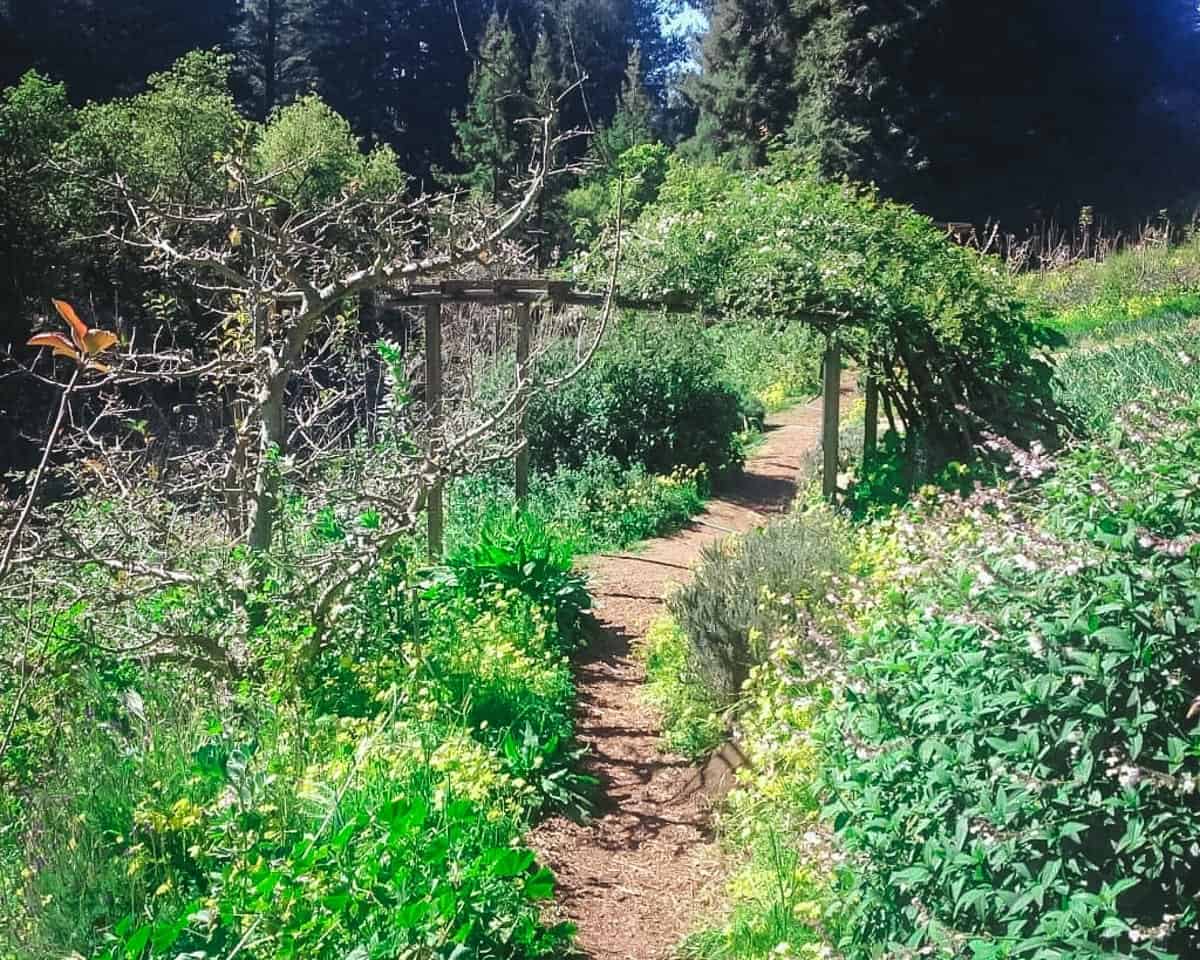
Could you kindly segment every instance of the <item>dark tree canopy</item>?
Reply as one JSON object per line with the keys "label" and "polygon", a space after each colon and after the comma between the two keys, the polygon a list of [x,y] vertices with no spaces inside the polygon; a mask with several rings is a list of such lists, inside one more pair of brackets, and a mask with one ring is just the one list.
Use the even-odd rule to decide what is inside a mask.
{"label": "dark tree canopy", "polygon": [[911,201],[943,219],[980,220],[996,215],[1010,222],[1066,215],[1086,204],[1119,218],[1142,216],[1187,194],[1200,151],[1200,129],[1193,118],[1200,52],[1196,5],[1182,0],[1013,0],[1005,5],[966,0],[713,0],[699,76],[689,87],[699,111],[696,151],[731,155],[743,163],[760,164],[773,137],[795,146],[825,173],[874,181],[890,195]]}
{"label": "dark tree canopy", "polygon": [[663,35],[661,19],[679,0],[245,0],[125,0],[0,0],[0,87],[11,86],[30,68],[65,84],[73,102],[102,101],[139,92],[150,74],[164,70],[189,50],[220,48],[235,53],[239,99],[246,112],[260,119],[307,92],[317,92],[352,123],[358,136],[393,145],[407,171],[424,180],[434,168],[454,168],[452,114],[465,112],[486,22],[496,12],[510,24],[524,62],[530,62],[541,37],[546,59],[553,62],[562,85],[587,76],[582,93],[565,106],[564,123],[580,126],[607,123],[614,113],[631,48],[640,45],[647,87],[661,108],[665,105],[670,78],[685,53],[683,40]]}

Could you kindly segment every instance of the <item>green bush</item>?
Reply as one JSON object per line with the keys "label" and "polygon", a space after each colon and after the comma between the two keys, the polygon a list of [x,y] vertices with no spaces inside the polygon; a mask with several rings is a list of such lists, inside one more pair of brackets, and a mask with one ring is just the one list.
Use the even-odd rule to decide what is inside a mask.
{"label": "green bush", "polygon": [[[1200,409],[1141,407],[1122,414],[1114,440],[1072,453],[1043,487],[949,499],[928,515],[902,519],[880,538],[884,555],[895,554],[881,578],[897,591],[858,646],[855,677],[827,745],[833,759],[830,813],[855,866],[857,882],[843,948],[852,959],[902,949],[925,955],[990,957],[1193,957],[1200,948],[1197,904],[1200,737],[1193,703],[1200,690],[1200,666],[1193,637],[1200,628],[1200,520],[1194,502],[1200,444]],[[1045,463],[1026,463],[1031,476],[1049,469]]]}
{"label": "green bush", "polygon": [[688,324],[653,323],[649,319],[633,328],[616,333],[590,367],[561,391],[537,395],[530,404],[527,429],[534,468],[549,473],[560,467],[579,468],[597,456],[612,458],[624,466],[640,464],[652,473],[669,474],[678,467],[706,466],[713,477],[740,466],[743,454],[737,437],[746,425],[738,395],[725,383],[717,354],[702,343],[698,329]]}
{"label": "green bush", "polygon": [[[625,468],[611,458],[595,456],[576,469],[561,467],[550,474],[533,474],[523,513],[537,519],[578,555],[623,548],[679,528],[702,509],[708,486],[704,469],[676,470],[669,476],[651,475],[640,464]],[[516,507],[511,468],[504,467],[459,479],[450,487],[448,543],[472,542],[484,526],[498,516],[511,514]]]}
{"label": "green bush", "polygon": [[766,660],[769,640],[780,620],[775,601],[781,597],[790,616],[806,616],[821,606],[833,579],[847,564],[846,539],[841,523],[822,509],[783,520],[744,535],[704,547],[692,580],[668,598],[668,608],[688,638],[691,667],[719,699],[726,702],[738,695],[753,666]]}

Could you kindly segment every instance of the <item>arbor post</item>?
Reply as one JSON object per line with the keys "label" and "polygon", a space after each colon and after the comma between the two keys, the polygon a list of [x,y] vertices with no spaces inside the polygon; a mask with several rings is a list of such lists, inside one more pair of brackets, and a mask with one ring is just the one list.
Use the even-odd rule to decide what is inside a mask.
{"label": "arbor post", "polygon": [[[442,443],[443,414],[442,407],[443,385],[441,307],[440,303],[431,303],[426,306],[425,323],[425,364],[426,380],[425,397],[430,423],[431,447]],[[431,560],[439,560],[443,554],[444,536],[444,491],[442,482],[438,482],[429,488],[427,502],[427,520],[428,550]]]}
{"label": "arbor post", "polygon": [[[522,303],[515,306],[514,310],[517,325],[516,348],[516,374],[518,391],[524,388],[528,374],[528,365],[532,326],[530,305]],[[526,430],[527,418],[525,401],[522,399],[517,422],[517,441],[522,444],[516,456],[515,469],[515,490],[517,501],[523,504],[528,496],[530,465],[530,454],[527,444]]]}
{"label": "arbor post", "polygon": [[873,372],[868,371],[865,383],[865,412],[863,462],[865,466],[874,459],[877,450],[878,438],[879,396],[878,380]]}
{"label": "arbor post", "polygon": [[823,427],[822,443],[824,455],[822,492],[824,497],[831,501],[836,500],[839,444],[841,367],[841,355],[840,346],[835,337],[830,337],[824,354]]}

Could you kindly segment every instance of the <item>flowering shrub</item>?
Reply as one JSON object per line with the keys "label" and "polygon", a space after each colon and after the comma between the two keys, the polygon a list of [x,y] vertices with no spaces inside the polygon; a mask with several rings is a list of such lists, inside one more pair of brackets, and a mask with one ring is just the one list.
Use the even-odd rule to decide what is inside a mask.
{"label": "flowering shrub", "polygon": [[875,582],[892,587],[855,651],[854,681],[828,738],[832,819],[853,859],[856,887],[842,945],[849,957],[904,956],[1038,957],[1192,957],[1200,950],[1196,895],[1200,882],[1200,739],[1194,703],[1200,684],[1197,638],[1200,606],[1200,408],[1159,405],[1126,411],[1111,442],[1075,451],[1055,467],[1042,453],[1014,463],[1014,472],[1030,477],[1054,473],[1039,486],[977,491],[968,497],[936,497],[877,533]]}

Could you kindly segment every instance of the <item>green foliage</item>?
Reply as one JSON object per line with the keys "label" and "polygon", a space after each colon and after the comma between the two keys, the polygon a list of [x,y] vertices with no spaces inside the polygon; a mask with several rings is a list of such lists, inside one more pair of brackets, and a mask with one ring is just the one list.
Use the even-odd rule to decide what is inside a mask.
{"label": "green foliage", "polygon": [[744,168],[763,162],[772,138],[783,133],[795,108],[795,52],[799,25],[788,0],[717,0],[712,6],[708,29],[701,52],[702,71],[690,82],[690,94],[700,109],[694,141],[684,146],[687,152],[710,161],[717,154],[725,154],[732,165]]}
{"label": "green foliage", "polygon": [[1192,352],[1195,348],[1196,338],[1190,326],[1184,326],[1177,317],[1173,329],[1165,329],[1144,338],[1140,336],[1108,346],[1085,346],[1061,355],[1057,360],[1056,367],[1061,403],[1074,413],[1084,430],[1101,432],[1110,426],[1121,407],[1137,400],[1149,400],[1157,393],[1165,392],[1193,398],[1200,398],[1200,366]]}
{"label": "green foliage", "polygon": [[530,402],[527,428],[534,467],[547,472],[561,466],[578,468],[596,456],[611,457],[623,465],[642,464],[648,471],[667,474],[676,468],[705,466],[713,477],[739,466],[743,457],[736,437],[744,425],[738,396],[723,380],[717,354],[696,342],[695,329],[683,324],[647,321],[618,331],[589,368],[560,391],[538,395]]}
{"label": "green foliage", "polygon": [[76,115],[67,98],[66,88],[32,72],[25,74],[18,85],[7,89],[0,96],[0,231],[0,253],[7,265],[8,280],[0,288],[0,330],[11,333],[14,341],[28,332],[28,319],[20,316],[26,295],[51,283],[62,269],[54,257],[64,227],[62,206],[55,201],[61,186],[61,175],[46,166],[54,145],[68,134]]}
{"label": "green foliage", "polygon": [[[562,467],[550,474],[535,473],[531,478],[529,497],[522,510],[545,525],[549,531],[579,554],[627,547],[639,541],[678,529],[702,509],[708,486],[702,469],[674,471],[670,476],[651,475],[641,466],[624,467],[610,458],[596,456],[576,469]],[[511,471],[497,469],[458,479],[450,488],[448,541],[454,544],[473,540],[494,515],[507,516],[516,507]]]}
{"label": "green foliage", "polygon": [[464,172],[450,176],[450,181],[462,183],[487,200],[497,201],[520,174],[523,149],[529,142],[528,132],[517,122],[528,114],[527,70],[513,30],[496,10],[489,19],[481,42],[478,60],[470,80],[470,99],[464,115],[453,123],[458,140],[453,154]]}
{"label": "green foliage", "polygon": [[742,397],[761,404],[765,412],[775,412],[791,404],[817,396],[820,391],[820,360],[824,345],[820,333],[802,322],[791,322],[776,329],[768,336],[753,324],[730,323],[713,325],[706,330],[706,336],[720,357],[724,377]]}
{"label": "green foliage", "polygon": [[[820,823],[823,757],[820,740],[824,717],[843,678],[839,643],[844,627],[827,594],[845,582],[850,530],[822,511],[789,518],[766,529],[776,554],[806,554],[800,562],[763,562],[776,579],[796,585],[786,593],[768,587],[760,591],[756,611],[759,648],[770,653],[748,670],[732,724],[736,744],[745,761],[736,773],[736,785],[719,808],[718,833],[736,863],[728,884],[730,910],[726,921],[688,936],[680,950],[681,956],[712,960],[789,957],[817,958],[827,956],[829,933],[838,925],[837,851]],[[681,666],[667,661],[678,656],[678,639],[666,636],[663,674],[651,671],[652,690],[667,695],[666,717],[683,716],[691,703],[714,702],[711,690],[693,687],[690,649]],[[832,549],[814,549],[814,541],[825,538],[835,545]],[[748,594],[754,589],[754,577],[747,577],[742,589]],[[671,681],[672,665],[688,683]]]}
{"label": "green foliage", "polygon": [[831,817],[858,868],[843,945],[849,957],[875,957],[880,949],[908,949],[941,956],[1187,957],[1200,948],[1194,888],[1200,853],[1195,841],[1200,742],[1192,704],[1200,688],[1192,643],[1200,586],[1193,491],[1200,445],[1200,413],[1194,406],[1142,405],[1124,412],[1110,441],[1077,450],[1041,488],[979,492],[896,522],[878,536],[886,562],[875,578],[893,589],[857,648],[855,679],[827,744],[833,759]]}
{"label": "green foliage", "polygon": [[280,196],[296,207],[307,208],[332,200],[351,183],[375,195],[385,196],[403,189],[405,177],[396,165],[394,153],[387,147],[378,147],[365,155],[348,122],[315,95],[308,95],[276,111],[269,119],[256,146],[256,161],[264,174],[277,172],[274,187]]}
{"label": "green foliage", "polygon": [[[83,956],[146,960],[197,951],[218,956],[235,949],[252,960],[269,957],[422,956],[539,957],[558,953],[570,939],[570,928],[541,922],[542,903],[553,894],[553,879],[517,839],[542,808],[585,808],[593,781],[579,773],[572,728],[574,689],[566,652],[578,644],[581,616],[589,601],[567,551],[534,522],[514,516],[506,527],[488,526],[479,543],[459,551],[447,571],[419,571],[407,543],[364,576],[344,600],[328,642],[313,660],[306,656],[313,629],[291,591],[306,552],[353,535],[357,522],[288,498],[279,553],[266,559],[259,603],[266,614],[247,642],[255,670],[233,682],[178,666],[107,663],[90,642],[96,615],[80,609],[60,618],[58,647],[25,652],[29,658],[56,654],[32,691],[20,694],[21,676],[0,682],[5,716],[16,716],[16,738],[3,760],[5,830],[0,835],[0,957]],[[146,597],[117,615],[144,617],[148,629],[227,633],[239,628],[216,599],[189,585]],[[5,637],[5,658],[21,656]]]}
{"label": "green foliage", "polygon": [[[1037,354],[1053,338],[1019,303],[999,263],[948,242],[932,223],[909,208],[883,201],[870,189],[818,180],[783,157],[772,167],[753,176],[672,161],[658,199],[634,224],[622,264],[622,288],[652,297],[675,291],[693,296],[707,313],[754,326],[764,338],[805,316],[818,331],[836,333],[847,352],[878,375],[882,389],[905,426],[908,443],[925,447],[935,461],[968,455],[984,430],[1018,438],[1053,437],[1057,414],[1050,391],[1051,369]],[[584,272],[602,270],[605,252],[598,247],[583,261]]]}
{"label": "green foliage", "polygon": [[585,247],[598,241],[606,229],[614,225],[619,210],[625,223],[635,220],[643,208],[654,201],[665,178],[670,150],[660,143],[639,143],[618,152],[612,147],[613,165],[605,165],[599,172],[587,177],[576,187],[564,194],[561,201],[561,215],[569,225],[575,245]]}
{"label": "green foliage", "polygon": [[692,580],[668,598],[668,607],[687,637],[690,649],[689,660],[694,671],[721,702],[726,703],[739,694],[753,667],[767,659],[770,639],[779,622],[778,598],[790,616],[816,616],[833,578],[847,563],[845,534],[838,520],[821,510],[783,520],[737,538],[706,546]]}
{"label": "green foliage", "polygon": [[[198,202],[222,195],[226,180],[214,157],[228,155],[246,128],[229,91],[230,57],[213,53],[193,52],[183,57],[167,71],[149,77],[146,92],[129,99],[87,104],[78,114],[78,130],[61,143],[61,158],[81,166],[92,176],[122,175],[133,188],[147,192],[157,190],[183,202]],[[93,184],[76,181],[75,187],[85,205],[89,197],[103,203]]]}
{"label": "green foliage", "polygon": [[1086,260],[1057,269],[1026,274],[1018,280],[1021,295],[1054,313],[1053,325],[1073,338],[1089,334],[1108,335],[1110,326],[1149,318],[1161,311],[1195,312],[1191,299],[1200,287],[1200,238],[1193,236],[1178,245],[1149,241],[1100,259]]}
{"label": "green foliage", "polygon": [[687,637],[671,618],[663,617],[656,621],[647,632],[641,652],[645,664],[647,676],[645,694],[648,701],[661,713],[665,744],[669,750],[697,760],[704,758],[722,743],[727,728],[721,714],[721,705],[693,670]]}
{"label": "green foliage", "polygon": [[545,611],[557,611],[561,629],[566,637],[576,636],[581,627],[581,615],[591,606],[583,578],[572,571],[572,553],[569,546],[553,537],[539,520],[525,513],[515,510],[506,515],[494,514],[487,519],[479,530],[477,543],[457,550],[450,555],[448,564],[456,582],[467,591],[478,592],[488,586],[518,590]]}

